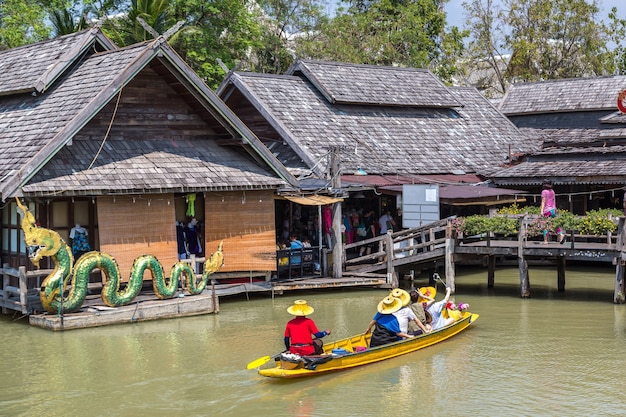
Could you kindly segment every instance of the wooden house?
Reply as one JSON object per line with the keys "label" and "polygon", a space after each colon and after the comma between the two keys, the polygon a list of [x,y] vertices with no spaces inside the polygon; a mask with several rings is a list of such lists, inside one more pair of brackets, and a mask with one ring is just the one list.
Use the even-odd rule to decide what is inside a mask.
{"label": "wooden house", "polygon": [[122,275],[127,276],[134,258],[147,252],[161,260],[167,273],[178,257],[176,222],[187,224],[196,218],[201,248],[198,256],[213,253],[220,241],[224,242],[225,263],[220,272],[248,275],[251,271],[275,271],[274,197],[278,189],[297,187],[297,181],[262,143],[183,61],[162,37],[124,48],[118,48],[95,28],[0,53],[0,196],[2,201],[0,261],[13,267],[24,265],[29,267],[14,200],[18,196],[28,203],[42,226],[57,230],[67,241],[72,227],[79,224],[87,230],[90,247],[110,254],[118,261]]}
{"label": "wooden house", "polygon": [[579,214],[592,209],[613,207],[621,209],[626,181],[626,114],[619,110],[620,105],[624,110],[624,97],[626,89],[626,76],[608,76],[604,77],[555,80],[541,82],[513,84],[498,108],[527,136],[541,141],[541,149],[517,156],[508,167],[489,176],[499,186],[528,190],[534,193],[534,199],[538,198],[542,182],[546,179],[553,181],[558,206]]}
{"label": "wooden house", "polygon": [[[484,179],[497,170],[514,154],[536,149],[537,143],[521,139],[521,132],[474,88],[447,87],[427,70],[419,69],[299,60],[283,75],[230,72],[218,89],[218,94],[287,168],[305,184],[307,178],[326,178],[326,183],[314,185],[313,190],[331,186],[330,149],[339,149],[341,184],[351,195],[346,205],[358,206],[373,204],[370,208],[381,212],[386,205],[401,206],[401,189],[403,184],[437,184],[450,193],[442,201],[447,208],[443,214],[456,214],[460,205],[471,204],[485,207],[511,200],[513,191],[503,190],[481,194],[479,190],[487,188]],[[478,185],[482,183],[484,187],[471,187],[451,192],[456,185]]]}

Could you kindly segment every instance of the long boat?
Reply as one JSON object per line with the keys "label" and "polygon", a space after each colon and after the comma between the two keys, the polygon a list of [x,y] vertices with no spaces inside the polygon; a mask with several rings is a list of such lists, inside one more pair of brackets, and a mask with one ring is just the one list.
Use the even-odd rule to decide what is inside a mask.
{"label": "long boat", "polygon": [[[248,369],[258,369],[259,374],[266,377],[279,378],[296,378],[313,376],[330,372],[344,370],[385,360],[422,349],[450,338],[464,330],[477,320],[480,315],[464,311],[460,319],[449,325],[433,332],[375,347],[369,349],[370,334],[362,334],[335,341],[324,345],[324,355],[303,356],[281,353],[260,358],[248,364]],[[275,366],[263,367],[266,363],[274,362]]]}

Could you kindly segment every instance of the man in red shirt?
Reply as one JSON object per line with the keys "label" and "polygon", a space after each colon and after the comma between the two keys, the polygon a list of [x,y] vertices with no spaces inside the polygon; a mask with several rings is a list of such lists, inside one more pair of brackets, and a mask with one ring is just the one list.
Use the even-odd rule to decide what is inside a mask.
{"label": "man in red shirt", "polygon": [[[286,349],[293,353],[300,355],[310,355],[323,353],[323,343],[321,338],[332,333],[328,329],[320,332],[317,328],[313,320],[306,317],[314,312],[313,308],[307,304],[306,300],[296,300],[292,306],[288,307],[287,312],[297,317],[295,317],[287,323],[284,335],[284,341]],[[312,339],[314,335],[316,339]]]}

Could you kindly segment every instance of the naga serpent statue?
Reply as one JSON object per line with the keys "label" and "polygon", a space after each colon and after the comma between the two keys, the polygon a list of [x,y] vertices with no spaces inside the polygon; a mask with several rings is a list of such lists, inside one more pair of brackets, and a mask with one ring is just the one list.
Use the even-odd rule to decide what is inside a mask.
{"label": "naga serpent statue", "polygon": [[134,260],[129,280],[124,289],[120,289],[121,280],[118,264],[112,256],[96,251],[85,253],[74,265],[74,258],[70,248],[56,231],[37,226],[34,215],[16,198],[19,211],[22,217],[22,227],[30,261],[38,268],[42,257],[51,257],[55,265],[53,271],[43,280],[40,291],[40,298],[43,308],[49,313],[72,312],[80,309],[87,295],[89,276],[94,269],[98,269],[108,277],[101,291],[101,297],[106,306],[115,307],[128,304],[134,300],[142,288],[144,271],[149,270],[152,275],[153,290],[159,299],[173,298],[178,289],[181,274],[185,277],[186,289],[192,295],[199,294],[206,288],[209,276],[221,268],[223,261],[223,241],[218,245],[218,249],[206,260],[201,280],[197,283],[194,271],[188,263],[178,262],[173,265],[170,278],[166,278],[162,266],[154,255],[141,255]]}

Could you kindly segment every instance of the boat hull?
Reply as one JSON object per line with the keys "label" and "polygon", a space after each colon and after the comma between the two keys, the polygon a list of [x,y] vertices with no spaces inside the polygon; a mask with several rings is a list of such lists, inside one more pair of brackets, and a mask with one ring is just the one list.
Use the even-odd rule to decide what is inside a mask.
{"label": "boat hull", "polygon": [[[295,378],[312,376],[351,368],[377,362],[419,350],[448,339],[469,327],[474,322],[478,319],[479,315],[464,311],[462,318],[454,323],[431,333],[425,334],[412,338],[399,341],[389,344],[372,348],[366,348],[369,344],[370,334],[364,335],[363,334],[325,344],[324,351],[327,362],[312,366],[308,370],[304,363],[296,364],[288,364],[283,361],[277,361],[275,366],[258,370],[259,374],[266,377],[279,378]],[[346,354],[332,354],[339,350],[346,350]]]}

